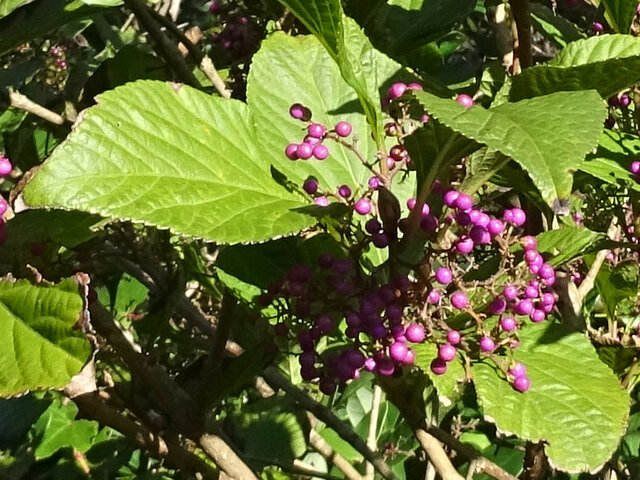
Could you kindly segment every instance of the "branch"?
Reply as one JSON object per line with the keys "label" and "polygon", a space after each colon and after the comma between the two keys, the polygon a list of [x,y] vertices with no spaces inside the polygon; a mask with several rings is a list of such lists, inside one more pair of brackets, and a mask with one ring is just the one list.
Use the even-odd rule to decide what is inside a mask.
{"label": "branch", "polygon": [[531,21],[529,0],[510,0],[510,2],[513,18],[516,25],[517,33],[517,39],[518,45],[516,50],[521,69],[529,67],[533,64],[531,46]]}
{"label": "branch", "polygon": [[35,115],[45,120],[57,125],[63,125],[65,121],[62,116],[34,102],[24,95],[10,87],[8,89],[9,102],[12,107],[22,110]]}
{"label": "branch", "polygon": [[427,455],[428,459],[433,465],[435,469],[443,480],[464,480],[464,477],[461,476],[453,466],[449,458],[439,442],[436,438],[422,429],[417,429],[413,432],[416,438]]}
{"label": "branch", "polygon": [[[309,441],[310,445],[328,461],[330,462],[344,474],[347,480],[364,480],[364,479],[357,470],[353,467],[349,461],[333,450],[333,449],[312,427],[310,434]],[[308,416],[310,422],[313,427],[317,420],[313,415],[309,413]]]}
{"label": "branch", "polygon": [[152,16],[144,3],[140,0],[124,0],[125,5],[129,8],[138,20],[141,26],[147,31],[154,42],[155,48],[158,54],[163,57],[172,70],[181,78],[183,82],[195,88],[202,89],[202,86],[188,66],[176,45],[172,43],[162,31]]}
{"label": "branch", "polygon": [[178,38],[198,64],[200,69],[207,77],[222,97],[227,98],[231,98],[231,91],[227,89],[225,84],[219,74],[210,58],[201,51],[178,27],[175,23],[171,21],[154,10],[149,8],[149,12],[158,22],[162,24]]}
{"label": "branch", "polygon": [[[368,428],[367,445],[372,451],[377,451],[377,426],[381,401],[382,391],[381,387],[375,383],[373,391],[372,403],[370,419]],[[375,471],[373,465],[367,462],[365,472],[365,478],[368,480],[373,480]]]}
{"label": "branch", "polygon": [[264,372],[263,378],[275,389],[278,388],[282,390],[304,409],[312,413],[320,420],[333,430],[344,440],[350,444],[368,461],[373,464],[377,471],[387,480],[397,480],[397,478],[390,468],[383,460],[379,453],[371,451],[363,440],[351,427],[334,415],[329,408],[314,400],[292,384],[274,367],[269,367]]}

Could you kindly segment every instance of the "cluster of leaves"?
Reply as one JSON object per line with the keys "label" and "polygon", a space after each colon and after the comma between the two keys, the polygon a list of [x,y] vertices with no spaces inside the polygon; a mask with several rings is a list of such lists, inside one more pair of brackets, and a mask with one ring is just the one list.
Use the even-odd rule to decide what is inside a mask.
{"label": "cluster of leaves", "polygon": [[[498,467],[469,474],[474,477],[579,479],[640,476],[639,363],[639,237],[640,183],[631,166],[640,154],[640,45],[637,1],[608,0],[595,7],[590,3],[469,0],[283,0],[158,2],[157,10],[139,0],[11,0],[0,4],[0,87],[5,95],[0,116],[0,150],[15,166],[0,188],[12,208],[4,217],[6,237],[0,248],[0,419],[0,474],[8,478],[188,478],[196,472],[206,478],[289,478],[363,476],[368,469],[364,438],[377,455],[376,474],[386,478],[422,478],[434,464],[416,432],[432,424],[454,455],[444,457],[463,476],[476,466],[471,457],[482,454]],[[298,264],[314,268],[323,253],[353,261],[357,277],[383,286],[401,271],[419,291],[430,274],[427,251],[448,255],[452,232],[428,236],[410,227],[395,238],[401,203],[413,196],[446,219],[446,206],[431,192],[434,182],[464,192],[492,213],[520,206],[528,213],[525,229],[559,277],[552,286],[558,303],[546,323],[524,325],[518,332],[519,347],[507,359],[526,364],[532,387],[525,393],[515,392],[496,363],[460,353],[439,376],[429,367],[438,355],[437,334],[415,347],[415,365],[384,379],[366,371],[327,397],[300,377],[297,341],[273,335],[286,311],[258,300]],[[301,124],[288,115],[291,104],[303,104],[321,125],[351,124],[354,143],[335,143],[326,162],[293,162],[284,155],[287,144],[301,136]],[[374,202],[386,230],[394,216],[392,243],[376,249],[362,232],[364,224],[348,202],[317,206],[302,187],[310,177],[325,189],[345,185]],[[499,257],[522,258],[516,245],[498,253],[484,249],[466,259],[464,284],[490,289],[505,283]],[[395,82],[417,82],[423,87],[403,95],[402,115],[408,120],[414,110],[430,118],[400,135],[388,136],[384,93]],[[464,315],[449,311],[439,321],[447,328],[470,331],[479,308]],[[523,6],[531,26],[514,55],[511,23],[520,20]],[[350,341],[339,333],[318,345],[321,354],[341,348]],[[411,160],[388,165],[386,155],[399,141]],[[453,99],[459,94],[473,96],[476,105],[466,109]],[[426,298],[414,296],[409,307],[416,317]],[[379,175],[385,189],[369,188],[372,171]],[[335,460],[336,454],[357,469],[354,474]],[[411,225],[419,208],[402,212]],[[532,47],[534,65],[526,65],[526,47]]]}

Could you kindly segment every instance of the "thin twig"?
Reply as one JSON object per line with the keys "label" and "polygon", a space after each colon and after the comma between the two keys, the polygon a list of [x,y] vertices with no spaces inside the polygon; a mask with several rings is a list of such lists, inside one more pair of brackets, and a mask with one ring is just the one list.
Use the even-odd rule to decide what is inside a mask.
{"label": "thin twig", "polygon": [[8,88],[9,102],[12,107],[22,110],[35,115],[45,120],[57,125],[62,125],[65,121],[62,116],[50,110],[45,107],[34,102],[24,95],[10,87]]}
{"label": "thin twig", "polygon": [[276,367],[269,367],[264,372],[263,377],[274,389],[278,388],[282,390],[304,409],[312,413],[352,446],[368,461],[372,463],[378,472],[387,480],[397,480],[397,478],[390,468],[384,461],[379,453],[374,452],[370,450],[364,441],[351,427],[334,415],[329,408],[314,400],[292,384],[280,372]]}
{"label": "thin twig", "polygon": [[351,465],[352,464],[335,451],[326,441],[322,436],[312,429],[310,433],[309,441],[310,445],[328,461],[330,462],[344,474],[344,478],[348,480],[364,480],[364,477]]}
{"label": "thin twig", "polygon": [[[373,451],[377,451],[377,427],[382,395],[382,390],[379,385],[375,384],[373,390],[370,416],[367,440],[367,446]],[[373,480],[375,472],[373,465],[367,461],[365,472],[365,478],[368,480]]]}
{"label": "thin twig", "polygon": [[443,480],[464,480],[464,477],[461,476],[453,466],[448,456],[437,439],[422,429],[416,429],[414,432],[416,438],[427,455],[430,461],[433,465],[435,469]]}
{"label": "thin twig", "polygon": [[[596,257],[587,274],[578,288],[579,299],[583,302],[585,297],[591,290],[594,287],[596,278],[610,250],[601,250],[597,253]],[[613,217],[607,233],[609,239],[615,239],[618,235],[620,228],[617,223],[617,217]]]}
{"label": "thin twig", "polygon": [[533,65],[531,43],[531,20],[529,0],[510,0],[513,19],[516,25],[518,46],[516,50],[521,70]]}
{"label": "thin twig", "polygon": [[189,67],[180,53],[178,48],[162,31],[144,3],[140,0],[124,0],[125,4],[134,14],[143,28],[147,31],[154,42],[155,48],[159,55],[163,57],[172,70],[181,78],[183,82],[195,88],[202,89],[202,86]]}

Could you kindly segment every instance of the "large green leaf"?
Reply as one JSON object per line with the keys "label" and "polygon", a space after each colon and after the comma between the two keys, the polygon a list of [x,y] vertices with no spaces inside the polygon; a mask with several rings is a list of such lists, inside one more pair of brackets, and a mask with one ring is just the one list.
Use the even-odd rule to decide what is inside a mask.
{"label": "large green leaf", "polygon": [[606,18],[616,32],[625,34],[629,33],[630,28],[634,18],[638,4],[637,0],[601,0],[604,6]]}
{"label": "large green leaf", "polygon": [[378,48],[388,53],[404,54],[408,50],[419,47],[437,38],[439,34],[446,32],[451,26],[465,19],[473,10],[476,4],[476,0],[348,0],[346,8],[348,13],[352,15],[371,37]]}
{"label": "large green leaf", "polygon": [[53,30],[72,22],[92,17],[105,11],[109,7],[98,4],[89,5],[80,0],[36,0],[15,10],[5,17],[0,19],[0,55],[4,55],[14,48],[37,37],[45,35]]}
{"label": "large green leaf", "polygon": [[316,221],[298,210],[309,203],[301,196],[290,192],[271,177],[269,170],[272,164],[282,162],[283,152],[263,148],[258,138],[252,117],[246,105],[238,101],[213,97],[186,86],[178,87],[155,81],[138,81],[107,92],[99,97],[99,105],[87,111],[84,120],[48,160],[24,191],[28,205],[82,210],[114,218],[124,218],[172,229],[179,233],[230,243],[265,240],[276,236],[295,233]]}
{"label": "large green leaf", "polygon": [[602,35],[572,42],[547,64],[526,69],[522,74],[514,77],[509,96],[511,101],[543,95],[559,91],[570,91],[595,89],[605,98],[640,81],[640,38],[627,35]]}
{"label": "large green leaf", "polygon": [[636,191],[640,191],[640,184],[636,181],[635,177],[630,170],[630,165],[640,154],[640,136],[607,129],[601,134],[598,147],[595,153],[587,156],[587,160],[581,165],[580,170],[600,180],[610,184],[623,184]]}
{"label": "large green leaf", "polygon": [[542,253],[551,253],[555,255],[548,261],[553,265],[560,265],[579,256],[583,256],[591,248],[596,248],[598,243],[607,238],[605,234],[593,231],[583,227],[573,226],[567,226],[562,228],[541,233],[537,236],[538,246],[538,250]]}
{"label": "large green leaf", "polygon": [[0,350],[0,396],[11,396],[35,389],[63,388],[72,376],[78,373],[91,353],[90,345],[81,332],[73,329],[82,311],[83,303],[75,282],[69,278],[56,286],[33,286],[26,281],[10,282],[0,282],[0,341],[3,346]]}
{"label": "large green leaf", "polygon": [[547,38],[552,41],[557,45],[563,48],[569,43],[584,38],[585,36],[576,25],[571,22],[560,15],[555,14],[551,9],[539,3],[532,2],[530,5],[531,11],[531,17],[534,28],[542,33]]}
{"label": "large green leaf", "polygon": [[2,0],[0,3],[0,18],[4,17],[6,16],[19,7],[25,4],[29,3],[33,0]]}
{"label": "large green leaf", "polygon": [[489,110],[478,106],[467,109],[452,100],[439,98],[426,92],[415,92],[416,97],[434,117],[461,134],[512,158],[526,170],[545,200],[556,212],[564,213],[568,212],[568,199],[572,189],[573,173],[580,167],[586,154],[596,145],[606,113],[603,103],[595,91],[581,92],[561,92],[513,103],[506,103]]}
{"label": "large green leaf", "polygon": [[428,376],[433,383],[437,391],[439,400],[445,405],[450,405],[462,395],[464,384],[465,372],[462,359],[458,357],[448,364],[446,372],[441,375],[437,375],[432,372],[430,366],[431,362],[438,356],[438,347],[433,343],[428,342],[411,346],[417,355],[415,364]]}
{"label": "large green leaf", "polygon": [[611,370],[600,361],[594,348],[584,335],[569,331],[557,324],[547,323],[529,326],[520,332],[521,345],[514,353],[515,359],[525,364],[532,383],[530,390],[525,393],[517,393],[490,363],[478,363],[473,366],[473,375],[479,402],[486,418],[495,423],[500,431],[516,435],[521,438],[535,442],[546,441],[545,450],[552,464],[562,470],[571,472],[594,471],[603,465],[613,454],[626,427],[629,409],[629,397]]}

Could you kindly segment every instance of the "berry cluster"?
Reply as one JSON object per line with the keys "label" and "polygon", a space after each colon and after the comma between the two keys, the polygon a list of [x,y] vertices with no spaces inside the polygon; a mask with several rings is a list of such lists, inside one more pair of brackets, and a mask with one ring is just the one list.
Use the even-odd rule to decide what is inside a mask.
{"label": "berry cluster", "polygon": [[210,5],[209,9],[211,13],[219,17],[222,24],[221,31],[211,34],[211,40],[213,44],[219,46],[223,51],[227,53],[229,58],[242,63],[255,51],[258,43],[259,35],[259,30],[258,25],[251,20],[251,17],[232,4],[226,4],[219,0],[214,0]]}
{"label": "berry cluster", "polygon": [[66,58],[66,47],[59,45],[54,45],[48,50],[56,66],[63,70],[67,70],[68,64]]}
{"label": "berry cluster", "polygon": [[[6,239],[7,234],[6,233],[5,223],[2,218],[8,209],[8,204],[5,199],[0,197],[0,244],[4,243]],[[3,177],[10,175],[13,169],[13,166],[9,159],[4,155],[0,154],[0,176]]]}

